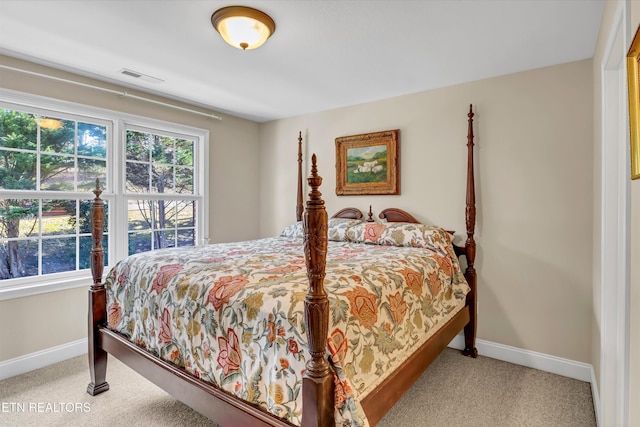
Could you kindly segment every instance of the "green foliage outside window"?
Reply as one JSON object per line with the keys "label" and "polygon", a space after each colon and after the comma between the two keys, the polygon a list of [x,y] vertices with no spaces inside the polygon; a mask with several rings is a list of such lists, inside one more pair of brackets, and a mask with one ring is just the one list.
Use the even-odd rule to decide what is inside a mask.
{"label": "green foliage outside window", "polygon": [[[76,270],[77,242],[81,233],[87,233],[89,202],[71,199],[45,200],[35,197],[38,191],[62,191],[67,192],[88,191],[87,183],[106,176],[106,130],[104,126],[67,120],[47,118],[31,113],[2,109],[0,113],[0,190],[13,191],[12,196],[0,198],[0,280],[37,275],[39,267],[44,275],[51,272]],[[70,229],[58,227],[53,233],[48,229],[52,219],[51,213],[65,217]],[[20,198],[16,196],[15,191],[34,191],[34,197]],[[47,238],[49,234],[65,234],[65,237]],[[45,121],[51,123],[51,127],[44,127]]]}

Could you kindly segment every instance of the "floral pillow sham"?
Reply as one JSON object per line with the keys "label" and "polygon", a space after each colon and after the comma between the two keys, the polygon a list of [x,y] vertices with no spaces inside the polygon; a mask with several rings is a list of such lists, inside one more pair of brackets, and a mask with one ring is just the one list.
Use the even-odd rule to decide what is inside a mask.
{"label": "floral pillow sham", "polygon": [[328,239],[332,241],[347,241],[347,234],[348,230],[352,227],[363,223],[363,221],[358,219],[338,218],[330,218],[328,221]]}
{"label": "floral pillow sham", "polygon": [[[343,218],[330,218],[328,221],[328,239],[334,241],[347,241],[346,235],[349,228],[362,223],[363,220]],[[303,222],[301,220],[286,227],[281,234],[282,237],[299,238],[303,238],[304,236]]]}
{"label": "floral pillow sham", "polygon": [[281,232],[281,236],[283,237],[298,238],[303,238],[304,236],[303,224],[302,221],[298,221],[288,226]]}
{"label": "floral pillow sham", "polygon": [[[332,241],[347,241],[355,243],[364,243],[389,246],[431,248],[442,253],[448,253],[453,237],[451,233],[438,226],[404,222],[384,223],[367,223],[357,219],[330,218],[328,222],[328,239]],[[281,234],[281,237],[304,238],[303,222],[299,221],[285,228]]]}
{"label": "floral pillow sham", "polygon": [[391,246],[431,248],[447,253],[452,242],[452,238],[451,234],[440,227],[416,223],[396,222],[398,223],[364,223],[350,228],[347,233],[347,239],[352,242],[373,244]]}

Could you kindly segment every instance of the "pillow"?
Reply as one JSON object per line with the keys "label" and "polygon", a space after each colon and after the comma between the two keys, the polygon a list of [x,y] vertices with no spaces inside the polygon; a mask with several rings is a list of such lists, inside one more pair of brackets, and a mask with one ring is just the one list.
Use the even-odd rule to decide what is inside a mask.
{"label": "pillow", "polygon": [[303,238],[304,236],[303,224],[302,221],[296,221],[298,222],[292,224],[288,226],[282,231],[281,235],[282,237],[299,238]]}
{"label": "pillow", "polygon": [[362,223],[363,221],[359,219],[339,218],[330,218],[328,221],[328,240],[337,241],[347,241],[347,232],[349,228]]}
{"label": "pillow", "polygon": [[347,238],[351,241],[356,242],[390,246],[396,246],[430,248],[442,253],[449,253],[448,248],[451,244],[451,238],[450,234],[440,227],[429,225],[401,222],[393,223],[368,223],[359,225],[351,228],[347,234]]}
{"label": "pillow", "polygon": [[[336,241],[346,241],[347,230],[353,226],[362,223],[363,220],[343,218],[330,218],[328,221],[328,239]],[[304,238],[304,228],[301,220],[286,227],[281,233],[281,237]]]}

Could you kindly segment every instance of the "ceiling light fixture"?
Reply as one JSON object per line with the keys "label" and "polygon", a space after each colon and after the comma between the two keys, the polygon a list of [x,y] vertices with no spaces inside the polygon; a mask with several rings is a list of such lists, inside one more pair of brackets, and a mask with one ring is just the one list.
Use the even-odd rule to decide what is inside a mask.
{"label": "ceiling light fixture", "polygon": [[272,18],[263,12],[249,7],[239,6],[231,6],[218,9],[211,17],[211,23],[216,30],[228,44],[237,48],[245,50],[254,49],[262,45],[275,31],[276,26]]}

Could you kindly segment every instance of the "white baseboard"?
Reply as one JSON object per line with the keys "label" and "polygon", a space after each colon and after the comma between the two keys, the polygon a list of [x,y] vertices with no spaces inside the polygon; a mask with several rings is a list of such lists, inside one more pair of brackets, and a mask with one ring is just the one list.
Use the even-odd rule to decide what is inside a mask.
{"label": "white baseboard", "polygon": [[[510,346],[483,340],[477,338],[476,345],[478,350],[478,354],[484,356],[548,372],[591,383],[592,381],[592,373],[593,367],[589,364],[580,362]],[[448,346],[457,349],[464,349],[464,336],[458,335],[451,342]]]}
{"label": "white baseboard", "polygon": [[[480,355],[565,376],[587,382],[592,384],[593,393],[597,394],[597,386],[593,367],[588,364],[519,348],[477,339],[476,344]],[[87,352],[88,347],[87,338],[79,340],[8,360],[0,362],[0,380],[8,378],[88,353]],[[464,349],[464,339],[463,335],[458,335],[450,342],[449,347],[459,349]],[[594,402],[600,401],[594,398]]]}
{"label": "white baseboard", "polygon": [[[558,357],[483,340],[477,338],[476,346],[480,355],[568,377],[591,383],[592,393],[596,418],[599,422],[599,396],[594,368],[589,364]],[[88,345],[87,338],[79,340],[5,361],[0,362],[0,380],[15,376],[78,356],[82,355],[87,353]],[[464,349],[464,339],[463,335],[458,335],[450,342],[449,347],[459,349]]]}
{"label": "white baseboard", "polygon": [[600,402],[598,387],[597,379],[595,374],[595,370],[591,366],[591,385],[592,395],[597,426],[601,425],[599,402]]}
{"label": "white baseboard", "polygon": [[[595,372],[592,365],[546,354],[483,340],[476,338],[476,347],[480,355],[552,373],[590,383],[597,425],[601,425],[600,421],[599,404],[600,401]],[[449,347],[461,350],[464,349],[464,335],[458,335],[450,342]]]}
{"label": "white baseboard", "polygon": [[85,338],[79,340],[36,352],[26,355],[0,362],[0,380],[12,377],[56,363],[88,353],[88,340]]}

